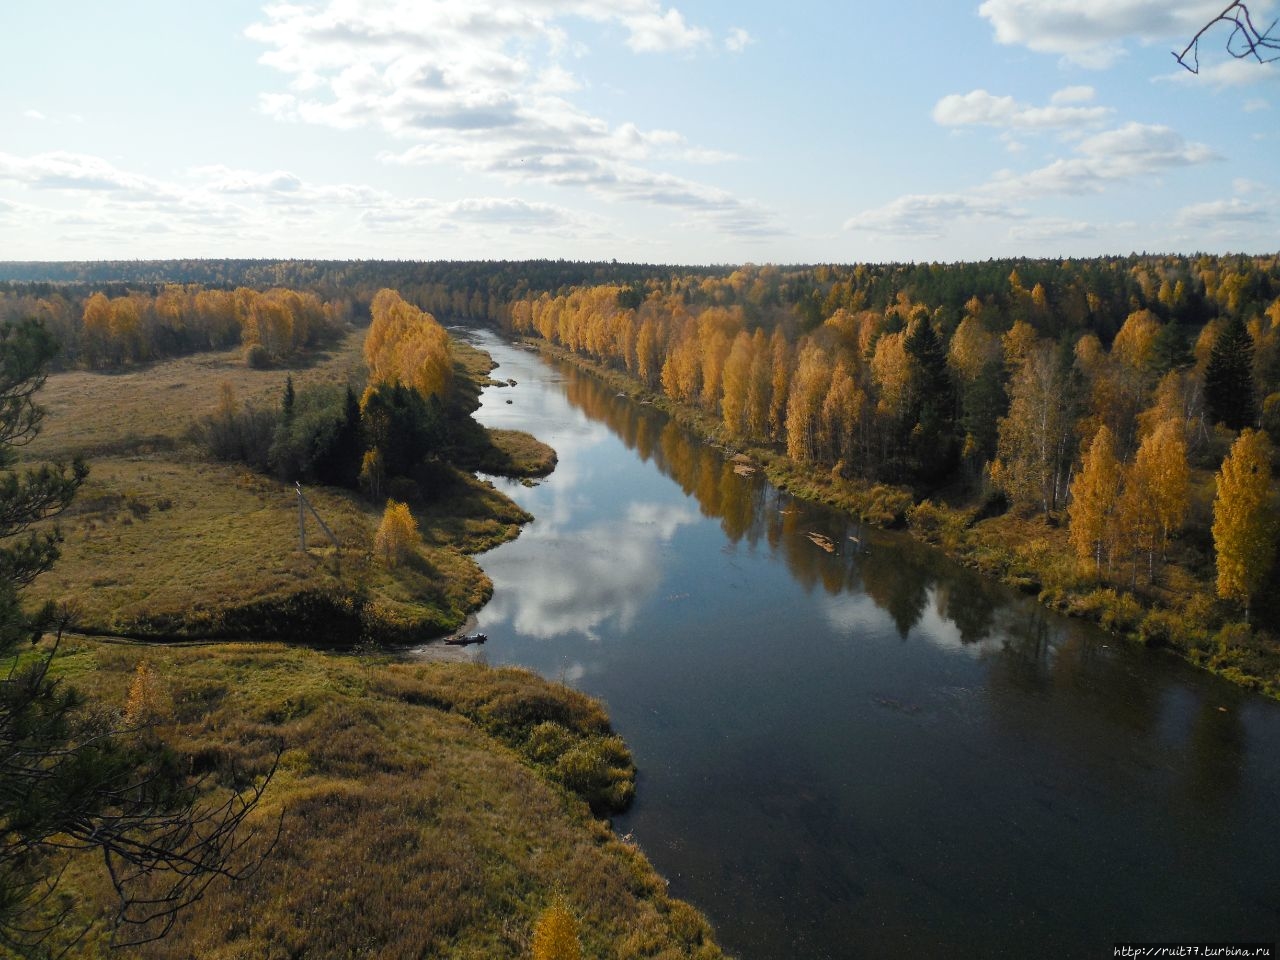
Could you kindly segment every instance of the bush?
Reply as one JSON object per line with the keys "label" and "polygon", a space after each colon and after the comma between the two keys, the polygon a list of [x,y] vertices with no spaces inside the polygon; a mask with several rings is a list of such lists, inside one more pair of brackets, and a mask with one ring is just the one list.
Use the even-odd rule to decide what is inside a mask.
{"label": "bush", "polygon": [[390,499],[386,506],[383,517],[376,534],[374,547],[376,555],[389,568],[394,569],[404,562],[421,546],[422,540],[415,520],[406,504]]}
{"label": "bush", "polygon": [[259,343],[255,343],[246,348],[244,355],[246,365],[252,369],[260,370],[269,369],[272,365],[271,355],[266,348]]}
{"label": "bush", "polygon": [[877,483],[867,494],[860,512],[863,519],[884,527],[894,527],[902,524],[912,503],[912,497],[907,491]]}
{"label": "bush", "polygon": [[616,736],[589,737],[576,743],[561,755],[552,768],[553,776],[566,787],[586,800],[596,814],[624,810],[634,797],[634,783],[631,757],[623,741]]}
{"label": "bush", "polygon": [[215,459],[232,462],[241,462],[261,471],[268,469],[278,418],[275,411],[246,404],[242,406],[237,404],[230,384],[223,384],[218,409],[200,420],[192,427],[191,438]]}

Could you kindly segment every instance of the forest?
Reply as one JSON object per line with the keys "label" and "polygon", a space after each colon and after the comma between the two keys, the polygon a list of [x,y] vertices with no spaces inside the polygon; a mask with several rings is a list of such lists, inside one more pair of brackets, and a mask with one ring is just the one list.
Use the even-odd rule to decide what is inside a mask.
{"label": "forest", "polygon": [[[1280,676],[1274,633],[1280,614],[1270,600],[1274,543],[1273,439],[1280,434],[1280,257],[1143,255],[1094,259],[795,266],[684,267],[555,261],[497,262],[185,261],[0,265],[0,319],[39,316],[64,344],[64,364],[96,368],[239,342],[249,363],[275,364],[344,324],[386,312],[385,294],[447,322],[493,322],[613,371],[689,417],[719,443],[760,456],[781,484],[890,525],[901,524],[980,569],[1039,593],[1046,602],[1163,646],[1250,685],[1273,690]],[[391,356],[369,358],[375,381],[387,377]],[[394,375],[431,381],[444,374],[423,369]]]}

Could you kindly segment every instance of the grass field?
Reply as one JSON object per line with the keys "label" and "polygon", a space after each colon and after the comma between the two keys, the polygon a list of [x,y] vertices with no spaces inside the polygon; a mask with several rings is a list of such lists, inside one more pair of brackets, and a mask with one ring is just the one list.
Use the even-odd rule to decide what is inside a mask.
{"label": "grass field", "polygon": [[[474,664],[400,663],[383,658],[334,655],[276,644],[146,647],[74,638],[59,658],[59,672],[99,704],[122,706],[137,663],[144,658],[160,681],[162,702],[171,705],[155,731],[221,784],[266,769],[278,743],[285,751],[254,822],[268,836],[283,813],[283,834],[258,874],[237,884],[217,882],[164,941],[122,952],[107,950],[108,929],[100,925],[73,951],[75,956],[268,960],[287,957],[464,958],[471,960],[526,957],[533,920],[552,900],[561,899],[579,920],[586,958],[720,958],[706,921],[688,905],[672,899],[642,854],[593,817],[574,771],[601,769],[607,755],[611,789],[630,788],[634,771],[617,754],[604,711],[586,696],[519,670],[496,670]],[[63,882],[81,901],[76,915],[81,924],[111,909],[110,889],[98,859],[77,860]]]}
{"label": "grass field", "polygon": [[[514,537],[528,517],[506,497],[462,471],[441,466],[437,485],[417,511],[425,542],[418,558],[391,573],[372,560],[371,546],[380,511],[355,494],[331,488],[307,489],[306,496],[340,540],[336,551],[308,515],[308,552],[299,551],[297,500],[293,487],[235,465],[210,462],[185,439],[192,423],[213,410],[226,383],[241,402],[276,405],[290,374],[299,388],[311,382],[362,383],[361,333],[356,332],[297,371],[253,370],[233,351],[180,358],[121,373],[64,372],[50,377],[39,397],[48,412],[42,432],[23,454],[29,459],[89,458],[92,473],[60,525],[66,538],[60,563],[32,587],[31,597],[71,603],[78,627],[91,632],[131,635],[284,637],[290,627],[306,641],[352,642],[369,629],[379,630],[384,639],[419,640],[456,629],[491,593],[491,584],[471,555]],[[554,465],[554,452],[528,437],[483,439],[487,462],[506,460],[520,476]],[[459,364],[471,378],[487,373],[486,358],[467,347]],[[473,402],[474,386],[462,383],[463,406]]]}

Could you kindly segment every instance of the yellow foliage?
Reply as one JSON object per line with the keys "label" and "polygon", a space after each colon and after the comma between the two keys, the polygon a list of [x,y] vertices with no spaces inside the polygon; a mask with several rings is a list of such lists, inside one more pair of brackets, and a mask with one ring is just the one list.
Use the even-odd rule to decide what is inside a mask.
{"label": "yellow foliage", "polygon": [[431,315],[407,303],[395,291],[384,289],[374,296],[370,309],[372,320],[364,345],[364,355],[369,368],[369,386],[398,383],[415,389],[425,397],[442,396],[451,382],[453,362],[447,334]]}
{"label": "yellow foliage", "polygon": [[581,960],[582,954],[578,933],[578,924],[572,914],[561,904],[557,903],[544,910],[535,922],[532,941],[532,960]]}
{"label": "yellow foliage", "polygon": [[375,537],[374,552],[387,567],[394,568],[398,566],[414,551],[421,546],[422,540],[415,520],[406,504],[389,499]]}
{"label": "yellow foliage", "polygon": [[1217,554],[1217,590],[1220,597],[1242,601],[1247,609],[1249,600],[1263,581],[1270,568],[1274,546],[1271,535],[1270,498],[1270,446],[1265,433],[1246,428],[1233,445],[1218,475],[1212,530]]}
{"label": "yellow foliage", "polygon": [[146,661],[139,661],[128,693],[124,714],[124,722],[127,727],[140,727],[159,722],[168,712],[167,698],[162,682]]}
{"label": "yellow foliage", "polygon": [[1120,488],[1121,468],[1115,455],[1113,438],[1109,429],[1104,425],[1098,429],[1080,470],[1070,486],[1071,502],[1069,508],[1069,539],[1081,562],[1093,561],[1096,571],[1100,571],[1104,553],[1109,553],[1115,530],[1112,520]]}

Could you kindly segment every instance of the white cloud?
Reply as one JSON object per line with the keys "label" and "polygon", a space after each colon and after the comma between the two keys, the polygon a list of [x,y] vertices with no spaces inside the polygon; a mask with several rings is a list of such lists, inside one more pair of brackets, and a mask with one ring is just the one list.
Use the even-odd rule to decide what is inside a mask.
{"label": "white cloud", "polygon": [[1020,243],[1044,243],[1094,238],[1099,234],[1098,225],[1083,221],[1049,217],[1035,219],[1009,227],[1008,234],[1009,238]]}
{"label": "white cloud", "polygon": [[1053,105],[1060,105],[1087,102],[1092,101],[1095,97],[1095,91],[1093,87],[1085,85],[1073,85],[1061,89],[1052,94],[1050,100]]}
{"label": "white cloud", "polygon": [[114,234],[175,233],[219,242],[260,238],[276,243],[293,242],[302,228],[311,240],[331,246],[350,243],[354,228],[408,236],[455,229],[462,223],[486,236],[517,234],[534,230],[576,238],[606,234],[599,220],[561,206],[512,198],[477,197],[445,202],[428,197],[401,198],[366,185],[312,183],[286,170],[257,171],[214,166],[194,167],[178,182],[162,182],[120,170],[99,157],[71,154],[44,154],[28,157],[0,154],[0,178],[61,194],[76,204],[72,209],[46,209],[0,200],[0,218],[8,222],[50,222],[78,229],[77,242],[107,242]]}
{"label": "white cloud", "polygon": [[1076,194],[1101,191],[1113,183],[1151,176],[1167,169],[1202,164],[1222,159],[1205,144],[1186,141],[1180,134],[1168,127],[1131,122],[1121,127],[1084,138],[1073,146],[1077,156],[1057,159],[1038,169],[1019,174],[1004,171],[997,174],[987,187],[1008,196],[1034,196],[1052,193]]}
{"label": "white cloud", "polygon": [[622,19],[630,31],[627,43],[634,50],[641,52],[662,52],[674,50],[689,49],[706,44],[711,37],[704,28],[688,26],[679,11],[673,8],[661,13],[656,9]]}
{"label": "white cloud", "polygon": [[1184,227],[1211,228],[1241,224],[1266,222],[1272,220],[1272,214],[1269,209],[1260,205],[1243,201],[1237,197],[1232,199],[1205,202],[1189,205],[1181,209],[1176,217],[1178,225]]}
{"label": "white cloud", "polygon": [[755,42],[755,40],[746,29],[739,27],[733,27],[729,31],[724,40],[724,47],[731,52],[738,53],[744,51],[746,47]]}
{"label": "white cloud", "polygon": [[43,121],[47,119],[46,115],[37,109],[27,109],[22,114],[25,118],[38,121]]}
{"label": "white cloud", "polygon": [[1017,218],[1021,214],[1003,201],[992,197],[951,193],[905,195],[877,208],[859,213],[844,223],[844,230],[862,230],[882,234],[923,237],[935,237],[944,235],[946,226],[957,221],[985,221]]}
{"label": "white cloud", "polygon": [[370,125],[413,145],[398,151],[382,151],[381,159],[402,164],[458,164],[512,184],[537,183],[590,192],[602,198],[700,210],[720,231],[735,235],[746,223],[753,232],[764,228],[764,211],[717,188],[652,169],[663,161],[719,162],[730,155],[688,144],[677,131],[642,130],[632,123],[612,123],[581,109],[565,97],[582,84],[557,58],[571,46],[560,23],[573,17],[623,26],[630,49],[646,52],[694,49],[710,41],[706,29],[688,24],[676,8],[665,8],[655,0],[521,0],[512,3],[493,0],[376,3],[371,0],[334,0],[320,7],[268,6],[265,21],[249,27],[247,34],[267,47],[260,59],[289,77],[289,90],[265,93],[259,102],[264,112],[276,118],[350,129]]}
{"label": "white cloud", "polygon": [[1186,141],[1179,133],[1165,126],[1131,123],[1086,137],[1073,144],[1074,156],[1056,159],[1046,165],[1026,172],[1000,171],[985,183],[963,192],[905,195],[879,207],[859,213],[845,222],[845,229],[917,237],[943,237],[951,225],[960,222],[1015,220],[1009,234],[1013,239],[1036,240],[1080,238],[1070,231],[1088,228],[1084,223],[1057,219],[1028,220],[1027,212],[1016,205],[1052,195],[1095,193],[1121,183],[1145,180],[1168,169],[1208,163],[1220,158],[1205,145]]}
{"label": "white cloud", "polygon": [[536,227],[545,229],[564,226],[574,221],[575,217],[564,208],[547,203],[531,202],[516,198],[470,198],[443,205],[440,212],[444,219],[479,224],[501,225],[524,229]]}
{"label": "white cloud", "polygon": [[983,0],[978,13],[990,22],[1000,44],[1025,46],[1037,52],[1059,54],[1068,61],[1088,68],[1105,68],[1124,55],[1126,41],[1135,40],[1144,43],[1167,42],[1192,35],[1222,9],[1222,0]]}
{"label": "white cloud", "polygon": [[100,157],[63,151],[54,151],[26,157],[0,153],[0,180],[13,180],[38,189],[61,190],[112,191],[144,198],[168,192],[159,182],[149,178],[124,172]]}
{"label": "white cloud", "polygon": [[1202,65],[1196,74],[1180,67],[1176,71],[1153,78],[1158,82],[1169,82],[1185,85],[1208,85],[1220,90],[1230,88],[1250,86],[1274,80],[1280,73],[1273,63],[1261,63],[1247,59],[1229,59],[1209,65]]}
{"label": "white cloud", "polygon": [[1242,105],[1242,109],[1247,113],[1251,113],[1269,109],[1270,105],[1269,101],[1262,98],[1251,98]]}
{"label": "white cloud", "polygon": [[[951,94],[940,99],[933,109],[933,120],[943,126],[965,126],[980,125],[1027,129],[1077,126],[1103,122],[1112,112],[1111,108],[1070,106],[1057,103],[1049,106],[1035,107],[1019,103],[1011,96],[994,96],[981,88],[966,94]],[[1090,88],[1073,88],[1078,90]]]}

